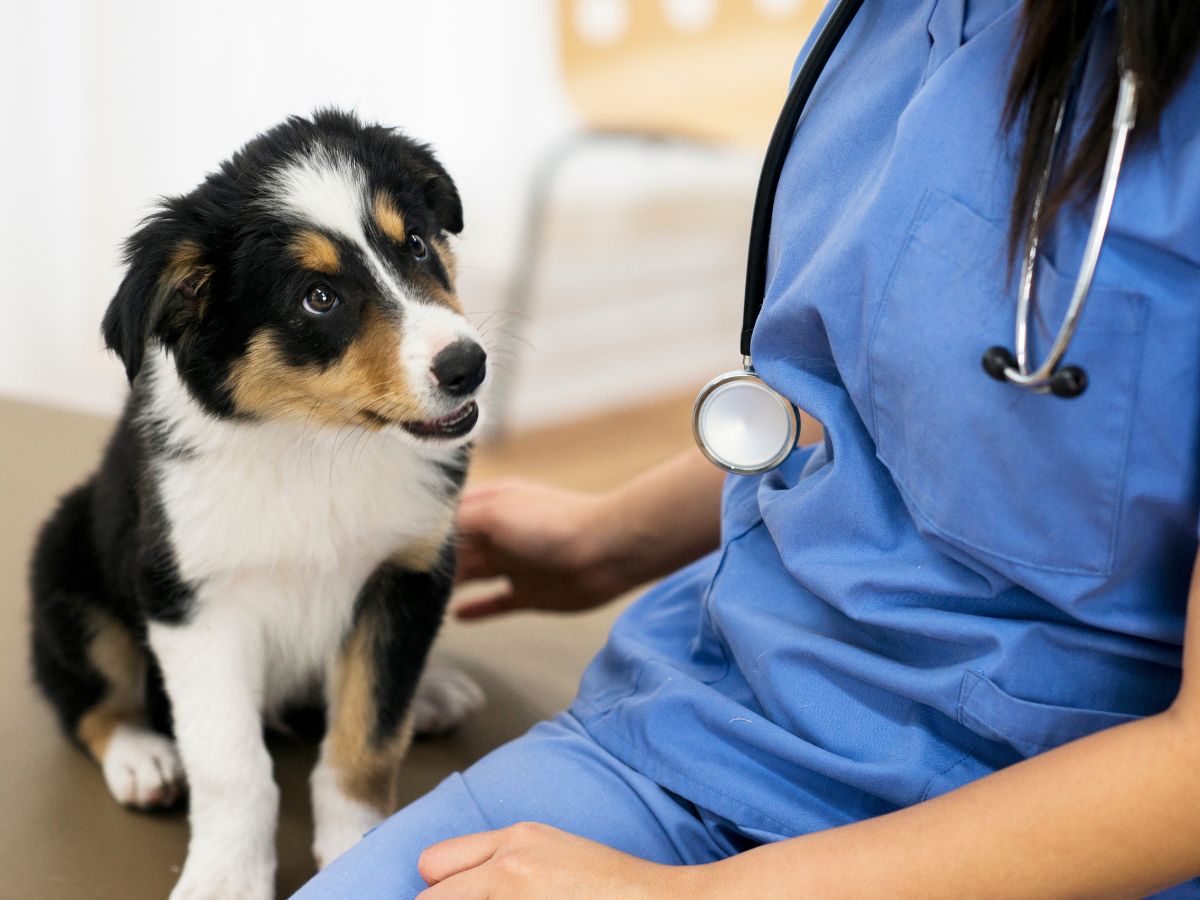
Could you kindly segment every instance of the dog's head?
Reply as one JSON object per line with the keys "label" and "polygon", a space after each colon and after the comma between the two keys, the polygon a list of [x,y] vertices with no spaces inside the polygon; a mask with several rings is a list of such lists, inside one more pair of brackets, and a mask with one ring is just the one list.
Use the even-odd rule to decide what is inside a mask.
{"label": "dog's head", "polygon": [[253,140],[188,195],[168,198],[126,243],[127,272],[102,322],[105,341],[122,359],[132,383],[148,349],[160,346],[170,353],[187,390],[213,415],[232,418],[291,419],[337,427],[354,424],[370,429],[398,426],[422,441],[457,442],[473,429],[479,413],[474,400],[484,379],[486,357],[477,334],[464,318],[454,289],[454,261],[446,237],[463,229],[461,202],[453,182],[428,149],[383,126],[365,125],[349,114],[322,110],[311,119],[293,118]]}

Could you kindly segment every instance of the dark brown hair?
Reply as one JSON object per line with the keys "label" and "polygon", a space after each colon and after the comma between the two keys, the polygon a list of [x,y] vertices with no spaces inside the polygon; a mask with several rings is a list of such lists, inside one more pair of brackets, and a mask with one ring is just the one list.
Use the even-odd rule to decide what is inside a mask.
{"label": "dark brown hair", "polygon": [[[1118,86],[1118,53],[1125,52],[1127,65],[1138,77],[1137,123],[1130,137],[1131,148],[1153,137],[1162,111],[1190,69],[1200,47],[1200,0],[1119,0],[1116,39],[1100,51],[1109,54],[1105,62],[1110,72],[1099,97],[1079,107],[1081,111],[1093,108],[1083,139],[1049,190],[1039,218],[1044,230],[1067,203],[1084,199],[1096,191],[1106,158]],[[1086,51],[1104,0],[1025,0],[1016,58],[1008,88],[1005,112],[1005,126],[1013,129],[1025,114],[1025,132],[1013,198],[1009,235],[1010,262],[1015,258],[1029,227],[1034,198],[1050,152],[1058,104],[1070,87],[1078,63]]]}

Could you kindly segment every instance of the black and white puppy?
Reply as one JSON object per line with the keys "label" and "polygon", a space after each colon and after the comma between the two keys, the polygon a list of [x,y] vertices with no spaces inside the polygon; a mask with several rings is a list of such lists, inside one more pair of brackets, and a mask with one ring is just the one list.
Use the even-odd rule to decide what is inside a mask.
{"label": "black and white puppy", "polygon": [[363,125],[351,115],[328,111],[289,120],[250,142],[189,194],[167,199],[127,242],[127,273],[103,320],[103,338],[125,363],[132,393],[97,474],[66,497],[41,532],[32,566],[35,677],[67,728],[99,762],[112,793],[122,803],[145,808],[171,803],[188,781],[191,833],[188,856],[173,898],[272,896],[277,795],[262,726],[294,703],[325,702],[327,727],[311,782],[317,864],[330,862],[387,813],[392,781],[419,714],[446,726],[480,701],[479,689],[461,675],[417,686],[452,585],[452,525],[485,376],[485,352],[456,299],[449,235],[461,232],[462,209],[455,185],[427,148],[387,128]]}

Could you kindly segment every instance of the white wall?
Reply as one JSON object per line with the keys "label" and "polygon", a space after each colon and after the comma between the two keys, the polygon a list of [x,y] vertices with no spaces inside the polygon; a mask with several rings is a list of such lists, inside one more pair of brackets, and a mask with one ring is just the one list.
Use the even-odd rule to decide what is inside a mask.
{"label": "white wall", "polygon": [[[467,306],[482,318],[499,306],[515,249],[529,172],[542,153],[574,125],[558,76],[554,8],[550,0],[320,0],[0,0],[0,272],[0,394],[106,412],[117,409],[125,392],[121,367],[101,350],[97,324],[120,276],[118,247],[157,195],[186,191],[243,141],[289,114],[328,104],[350,107],[433,143],[463,192],[468,227],[460,242],[461,291]],[[606,220],[607,244],[593,232],[564,251],[586,270],[589,258],[610,260],[608,278],[544,279],[528,338],[540,349],[524,358],[513,412],[517,425],[558,419],[697,383],[710,368],[736,360],[734,336],[755,161],[743,157],[688,163],[650,152],[564,179],[559,222]],[[715,184],[726,231],[688,234],[697,216],[675,215],[675,256],[645,233],[623,246],[621,196],[635,208],[662,199],[668,210],[699,196]],[[674,299],[657,303],[658,317],[629,341],[630,317],[639,315],[639,272],[649,272],[651,288],[664,259],[679,272]],[[688,351],[660,357],[652,351],[674,342]]]}

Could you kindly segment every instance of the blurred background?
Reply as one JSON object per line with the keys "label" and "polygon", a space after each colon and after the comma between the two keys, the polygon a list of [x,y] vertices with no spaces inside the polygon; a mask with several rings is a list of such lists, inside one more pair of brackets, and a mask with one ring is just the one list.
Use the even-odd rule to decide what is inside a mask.
{"label": "blurred background", "polygon": [[157,0],[4,0],[0,36],[0,79],[6,135],[0,148],[0,247],[5,258],[7,310],[0,332],[0,395],[94,411],[114,413],[126,392],[119,365],[102,352],[97,323],[120,277],[119,246],[159,195],[187,191],[245,140],[289,115],[335,104],[433,143],[464,194],[467,227],[459,243],[462,299],[506,353],[495,358],[511,377],[497,411],[512,429],[543,425],[693,389],[717,369],[734,363],[748,220],[760,156],[805,32],[820,4],[801,0],[375,0],[186,3]]}
{"label": "blurred background", "polygon": [[[182,812],[151,816],[123,810],[109,797],[95,765],[63,738],[28,677],[26,567],[35,531],[60,494],[92,472],[127,389],[122,366],[101,347],[98,322],[121,276],[120,244],[162,194],[185,192],[247,139],[290,115],[336,104],[431,143],[461,188],[467,226],[457,243],[460,297],[490,347],[494,375],[489,438],[473,462],[472,480],[520,475],[579,490],[605,490],[691,445],[689,414],[695,391],[715,373],[735,366],[749,220],[760,162],[795,59],[822,4],[816,0],[326,0],[0,0],[0,264],[0,700],[0,898],[161,898],[169,892],[184,858],[188,829]],[[629,598],[571,618],[520,612],[473,625],[448,621],[433,655],[474,675],[490,703],[451,737],[416,744],[401,770],[405,803],[570,702],[581,672]],[[277,894],[289,895],[313,873],[307,780],[316,745],[276,735],[270,742],[282,795]]]}

